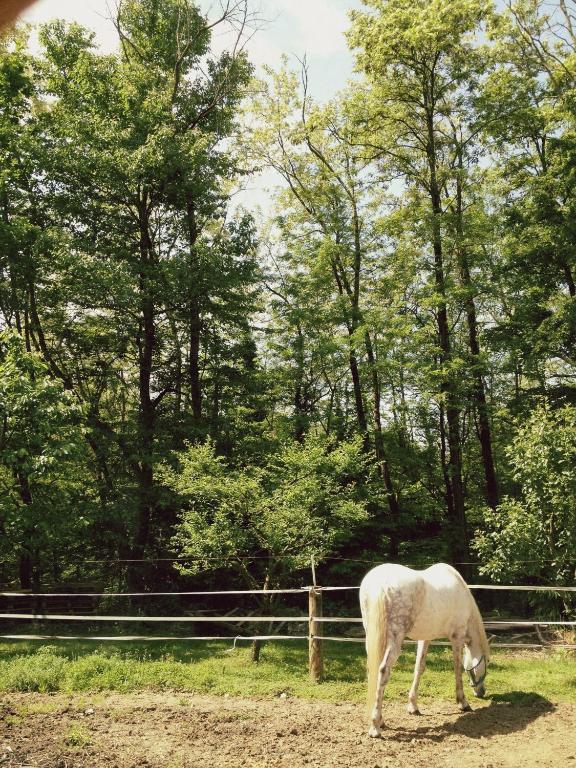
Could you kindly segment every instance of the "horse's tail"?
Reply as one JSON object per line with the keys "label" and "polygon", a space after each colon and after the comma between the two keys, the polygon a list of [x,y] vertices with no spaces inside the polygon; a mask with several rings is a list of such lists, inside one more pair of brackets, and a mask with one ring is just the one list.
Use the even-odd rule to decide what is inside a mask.
{"label": "horse's tail", "polygon": [[379,669],[383,659],[387,640],[387,620],[385,600],[381,592],[377,590],[376,592],[371,592],[364,596],[363,614],[366,638],[368,695],[368,706],[371,710],[374,705]]}

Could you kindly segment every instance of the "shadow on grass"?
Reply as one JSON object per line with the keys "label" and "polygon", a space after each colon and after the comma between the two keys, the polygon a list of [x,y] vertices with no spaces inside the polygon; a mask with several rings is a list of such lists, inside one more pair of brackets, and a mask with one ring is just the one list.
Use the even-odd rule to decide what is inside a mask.
{"label": "shadow on grass", "polygon": [[45,654],[48,650],[51,654],[71,660],[93,655],[111,656],[154,661],[164,660],[169,658],[175,661],[194,663],[213,657],[230,648],[232,643],[208,642],[197,643],[188,641],[152,641],[145,644],[141,642],[100,642],[57,640],[48,637],[38,640],[24,640],[0,642],[0,660],[9,661],[24,656],[33,656],[39,653]]}
{"label": "shadow on grass", "polygon": [[[451,719],[441,724],[425,725],[426,714],[417,720],[414,727],[406,727],[384,730],[383,735],[393,735],[394,739],[403,742],[411,742],[413,738],[419,736],[435,742],[441,742],[454,735],[459,735],[474,739],[487,738],[522,731],[531,723],[544,715],[554,711],[555,705],[544,697],[534,692],[510,691],[509,693],[490,696],[490,705],[461,714],[456,720]],[[417,725],[421,718],[423,725]]]}

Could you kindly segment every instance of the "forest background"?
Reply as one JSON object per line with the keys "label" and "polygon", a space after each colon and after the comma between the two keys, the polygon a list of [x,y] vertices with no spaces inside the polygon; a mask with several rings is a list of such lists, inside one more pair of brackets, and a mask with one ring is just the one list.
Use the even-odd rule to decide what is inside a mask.
{"label": "forest background", "polygon": [[[298,586],[307,580],[311,557],[320,565],[323,583],[356,583],[371,563],[389,559],[418,566],[444,559],[467,575],[534,584],[572,584],[576,565],[576,216],[576,3],[527,0],[496,6],[484,0],[370,0],[350,14],[348,39],[358,74],[329,102],[312,99],[306,60],[256,72],[246,53],[247,42],[265,22],[249,0],[232,0],[207,15],[190,0],[121,0],[113,15],[119,52],[100,53],[89,30],[60,20],[43,25],[32,48],[24,25],[3,35],[0,50],[0,581],[27,589],[72,583],[119,589]],[[265,218],[236,201],[236,191],[265,169],[273,169],[283,178]]]}

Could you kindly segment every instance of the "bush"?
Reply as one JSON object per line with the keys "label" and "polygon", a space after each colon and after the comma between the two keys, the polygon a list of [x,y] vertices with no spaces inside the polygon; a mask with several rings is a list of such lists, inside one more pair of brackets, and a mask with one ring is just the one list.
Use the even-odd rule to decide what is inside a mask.
{"label": "bush", "polygon": [[521,424],[508,451],[514,478],[521,488],[520,498],[505,498],[496,511],[488,510],[484,513],[485,529],[478,534],[475,547],[484,563],[480,571],[496,579],[539,579],[560,585],[572,584],[574,576],[574,564],[576,560],[576,445],[576,408],[569,406],[554,410],[544,405],[535,410],[527,421]]}
{"label": "bush", "polygon": [[0,661],[0,678],[3,689],[11,691],[48,693],[62,689],[66,672],[67,660],[64,656],[58,655],[48,648],[42,648],[34,655],[20,655],[8,661]]}

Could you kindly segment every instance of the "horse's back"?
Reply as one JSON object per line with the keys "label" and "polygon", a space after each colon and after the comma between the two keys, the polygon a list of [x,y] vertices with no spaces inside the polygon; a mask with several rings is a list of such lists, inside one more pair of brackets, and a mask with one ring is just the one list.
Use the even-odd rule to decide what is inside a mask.
{"label": "horse's back", "polygon": [[443,563],[437,563],[424,570],[415,570],[399,564],[385,563],[375,567],[366,574],[361,582],[360,593],[365,594],[371,591],[385,591],[398,588],[413,588],[423,582],[446,589],[456,589],[467,588],[462,576],[450,565]]}
{"label": "horse's back", "polygon": [[376,567],[367,573],[361,584],[360,599],[363,617],[365,621],[369,612],[370,601],[378,600],[384,601],[389,620],[398,624],[411,639],[428,640],[451,635],[456,629],[468,620],[470,605],[473,600],[464,579],[452,566],[442,563],[438,563],[424,570],[419,571],[395,564],[384,564]]}
{"label": "horse's back", "polygon": [[364,576],[360,586],[360,596],[361,604],[365,604],[369,598],[383,597],[399,590],[407,594],[418,590],[418,586],[421,582],[421,573],[401,565],[389,563],[376,566]]}
{"label": "horse's back", "polygon": [[384,563],[373,568],[364,576],[360,588],[361,592],[371,588],[385,588],[391,586],[410,584],[418,580],[421,576],[421,572],[412,569],[402,565],[391,563]]}
{"label": "horse's back", "polygon": [[450,590],[460,591],[461,590],[468,591],[467,584],[459,572],[451,565],[444,563],[437,563],[420,572],[422,576],[429,583],[435,587]]}

